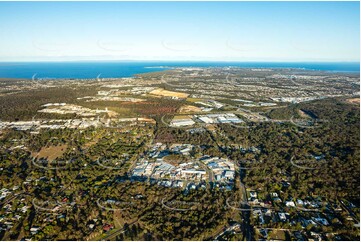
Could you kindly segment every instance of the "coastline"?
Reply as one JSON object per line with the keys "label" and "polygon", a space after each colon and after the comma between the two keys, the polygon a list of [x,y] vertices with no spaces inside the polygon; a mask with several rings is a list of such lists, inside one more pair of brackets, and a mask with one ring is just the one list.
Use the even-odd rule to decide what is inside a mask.
{"label": "coastline", "polygon": [[316,71],[332,73],[352,74],[356,74],[360,73],[360,64],[356,62],[214,62],[176,61],[163,62],[157,61],[131,61],[87,62],[82,61],[78,62],[0,62],[0,78],[31,79],[36,74],[37,78],[44,79],[93,79],[98,77],[103,78],[120,78],[133,77],[140,74],[161,71],[178,68],[232,68],[259,69],[263,68],[268,69],[292,69],[306,71]]}

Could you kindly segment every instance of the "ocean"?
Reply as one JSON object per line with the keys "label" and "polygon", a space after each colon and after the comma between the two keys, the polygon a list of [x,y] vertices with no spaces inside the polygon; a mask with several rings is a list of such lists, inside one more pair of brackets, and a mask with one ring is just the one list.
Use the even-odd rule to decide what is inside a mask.
{"label": "ocean", "polygon": [[24,78],[28,79],[35,78],[71,78],[78,79],[103,78],[130,77],[138,74],[163,70],[175,67],[224,67],[259,68],[299,68],[309,70],[316,70],[334,72],[343,72],[360,73],[360,63],[350,62],[337,63],[335,62],[322,63],[318,62],[310,63],[312,62],[203,62],[198,62],[194,61],[190,62],[180,61],[81,61],[77,62],[73,62],[0,62],[0,78]]}

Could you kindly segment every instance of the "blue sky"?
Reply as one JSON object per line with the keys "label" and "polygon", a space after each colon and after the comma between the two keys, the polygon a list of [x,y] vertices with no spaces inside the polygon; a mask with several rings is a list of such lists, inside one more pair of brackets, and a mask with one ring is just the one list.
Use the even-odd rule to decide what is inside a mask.
{"label": "blue sky", "polygon": [[360,9],[359,2],[0,2],[0,61],[73,60],[214,60],[237,61],[360,61]]}

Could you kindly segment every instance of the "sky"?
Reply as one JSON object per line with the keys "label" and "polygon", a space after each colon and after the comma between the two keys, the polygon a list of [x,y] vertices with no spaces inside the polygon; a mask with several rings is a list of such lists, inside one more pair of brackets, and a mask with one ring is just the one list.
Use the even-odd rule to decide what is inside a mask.
{"label": "sky", "polygon": [[360,61],[360,2],[0,2],[0,61],[52,61],[75,60],[194,60],[227,61]]}

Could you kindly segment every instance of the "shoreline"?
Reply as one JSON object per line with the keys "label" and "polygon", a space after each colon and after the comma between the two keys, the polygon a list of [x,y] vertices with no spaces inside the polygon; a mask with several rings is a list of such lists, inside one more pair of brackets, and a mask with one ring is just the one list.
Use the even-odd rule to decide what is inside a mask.
{"label": "shoreline", "polygon": [[[158,66],[154,67],[142,67],[151,71],[135,73],[131,75],[114,76],[110,77],[102,77],[102,73],[90,78],[76,77],[42,77],[36,78],[37,81],[66,80],[82,81],[97,80],[101,81],[104,80],[118,79],[131,78],[136,78],[141,75],[145,75],[149,74],[182,69],[228,69],[250,71],[264,70],[273,71],[301,71],[307,73],[309,72],[316,73],[335,75],[339,74],[346,75],[360,75],[360,71],[354,71],[330,70],[310,69],[301,67],[297,68],[298,67],[251,67],[229,66],[210,66],[206,67],[200,66]],[[34,75],[37,76],[36,72],[32,77],[28,78],[20,77],[12,77],[0,76],[0,80],[34,80]],[[293,75],[304,74],[302,73],[296,73]],[[152,70],[153,69],[162,69],[160,70]]]}

